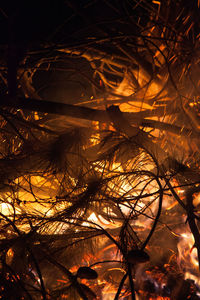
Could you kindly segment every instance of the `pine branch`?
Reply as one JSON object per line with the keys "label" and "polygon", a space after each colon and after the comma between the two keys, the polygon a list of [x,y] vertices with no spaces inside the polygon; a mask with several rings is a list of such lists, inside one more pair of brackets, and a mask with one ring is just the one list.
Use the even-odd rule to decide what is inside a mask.
{"label": "pine branch", "polygon": [[[20,97],[16,98],[12,98],[8,96],[1,96],[1,101],[0,106],[5,107],[11,107],[17,109],[26,109],[32,111],[37,111],[45,113],[55,114],[73,117],[74,118],[83,119],[93,121],[97,121],[106,123],[110,123],[110,118],[109,120],[108,113],[104,110],[99,110],[86,107],[82,106],[79,106],[57,102],[27,98]],[[132,113],[122,112],[124,118],[128,120],[132,124],[130,125],[140,126],[163,130],[179,135],[184,136],[188,138],[194,139],[199,138],[199,133],[196,133],[189,129],[162,122],[157,121],[149,119],[141,119],[141,116],[137,113]],[[143,117],[145,117],[143,111],[142,113]],[[152,111],[152,115],[155,113]]]}

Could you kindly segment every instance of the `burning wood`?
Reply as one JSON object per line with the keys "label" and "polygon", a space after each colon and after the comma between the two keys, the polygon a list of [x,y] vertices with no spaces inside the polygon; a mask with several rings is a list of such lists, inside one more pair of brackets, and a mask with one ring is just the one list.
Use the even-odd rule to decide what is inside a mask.
{"label": "burning wood", "polygon": [[158,300],[200,299],[200,282],[199,277],[200,255],[199,194],[200,190],[199,95],[200,70],[199,63],[199,1],[135,1],[80,1],[76,0],[62,1],[56,6],[47,1],[29,1],[28,5],[23,1],[12,6],[5,4],[0,7],[1,27],[8,29],[0,44],[0,85],[1,89],[0,120],[0,299],[47,299]]}

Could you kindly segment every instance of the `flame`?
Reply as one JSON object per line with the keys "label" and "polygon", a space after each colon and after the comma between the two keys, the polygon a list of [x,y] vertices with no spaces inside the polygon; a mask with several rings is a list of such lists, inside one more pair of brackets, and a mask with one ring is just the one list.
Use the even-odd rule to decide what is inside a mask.
{"label": "flame", "polygon": [[11,248],[7,251],[6,256],[6,262],[9,266],[10,265],[12,261],[14,256],[14,252],[12,248]]}
{"label": "flame", "polygon": [[20,209],[15,207],[10,203],[9,204],[9,200],[11,202],[12,200],[8,198],[7,201],[8,202],[4,202],[0,204],[0,211],[3,215],[7,216],[11,216],[15,213],[16,214],[20,214],[21,212],[21,210]]}
{"label": "flame", "polygon": [[[64,204],[56,204],[56,185],[60,185],[54,178],[54,186],[47,180],[40,176],[31,176],[32,193],[26,190],[23,192],[18,192],[19,199],[28,199],[28,204],[23,205],[26,210],[37,211],[50,217],[56,210],[64,208]],[[185,279],[191,279],[200,285],[200,281],[197,274],[198,263],[196,251],[193,246],[194,240],[192,234],[185,232],[180,234],[180,241],[178,245],[179,257],[179,263],[185,273]],[[134,209],[140,216],[134,220],[133,225],[138,227],[138,231],[150,230],[157,208],[157,200],[152,195],[141,200],[137,200]],[[148,179],[144,176],[137,185],[138,191],[133,190],[132,186],[126,177],[122,178],[120,183],[112,181],[107,185],[110,190],[116,190],[117,196],[135,197],[139,196],[145,185]],[[89,253],[83,257],[81,263],[85,264],[87,262],[88,265],[95,260],[102,258],[109,257],[121,260],[120,256],[116,249],[116,246],[110,245],[104,247],[97,253],[95,257]],[[120,227],[121,223],[116,221],[111,223],[93,211],[88,218],[81,224],[84,226],[91,226],[91,222],[101,225],[103,228]],[[135,112],[147,109],[152,109],[154,107],[144,102],[135,102],[130,104],[126,103],[120,105],[121,111]],[[99,280],[99,284],[105,284],[102,293],[103,300],[110,300],[114,299],[116,292],[116,288],[111,283],[105,282]],[[134,93],[134,90],[130,83],[129,79],[127,76],[116,91],[116,93],[131,97]],[[152,82],[144,92],[146,97],[151,97],[159,92],[161,85]],[[9,215],[13,214],[13,207],[9,201],[0,204],[0,210],[5,215]],[[177,202],[167,196],[163,206],[168,212],[177,205]],[[114,163],[109,171],[111,175],[123,173],[122,165],[118,163]],[[133,209],[133,207],[128,206],[128,202],[124,201],[124,203],[119,206],[124,215],[128,215]],[[148,203],[152,203],[150,207],[152,218],[147,218],[140,213],[144,210]],[[151,184],[145,187],[145,194],[151,194],[156,193],[157,187]],[[99,143],[100,135],[98,133],[90,139],[91,144],[95,145]],[[170,297],[152,296],[148,300],[170,300]],[[138,80],[141,84],[147,81],[146,75],[141,72]],[[12,249],[9,249],[6,255],[8,260],[12,260],[14,254]],[[45,200],[47,200],[46,204],[35,201],[35,194]],[[149,163],[141,166],[147,170],[152,170],[155,166]],[[161,285],[164,281],[164,277],[160,274],[155,283]],[[48,201],[51,197],[55,203],[54,208],[50,209]],[[140,300],[139,294],[146,296],[144,291],[139,291],[135,299]],[[103,174],[103,168],[98,165],[95,169]],[[98,131],[100,122],[92,122]],[[73,266],[70,272],[76,272],[79,266]],[[184,190],[179,189],[177,194],[184,195]],[[21,213],[20,208],[16,208],[16,212]],[[151,272],[146,272],[150,278],[152,276]],[[198,195],[195,204],[200,202]],[[57,281],[65,283],[65,281],[61,279]],[[158,51],[155,56],[159,56],[160,51]],[[159,5],[160,1],[153,1]],[[17,181],[23,180],[23,178],[18,178]],[[143,96],[142,91],[139,98]],[[51,196],[47,191],[51,191]],[[177,236],[177,233],[171,233]],[[193,274],[193,268],[196,272]],[[60,227],[57,231],[60,232]],[[37,119],[37,115],[34,117]],[[88,282],[83,280],[82,282]]]}
{"label": "flame", "polygon": [[195,284],[199,286],[200,288],[200,279],[198,274],[199,272],[199,265],[197,255],[197,250],[194,246],[194,239],[192,233],[189,232],[186,227],[186,231],[180,235],[181,237],[177,247],[178,247],[178,251],[179,255],[178,260],[180,265],[184,272],[184,278],[194,280]]}

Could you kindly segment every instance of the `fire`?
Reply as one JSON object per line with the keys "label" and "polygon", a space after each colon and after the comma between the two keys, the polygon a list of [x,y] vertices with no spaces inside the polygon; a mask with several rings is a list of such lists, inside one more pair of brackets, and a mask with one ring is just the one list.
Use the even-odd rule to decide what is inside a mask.
{"label": "fire", "polygon": [[188,231],[187,226],[186,228],[186,232],[182,233],[180,238],[180,242],[178,244],[178,252],[179,254],[178,259],[180,266],[182,269],[184,273],[184,278],[194,280],[194,281],[200,288],[200,279],[198,274],[199,272],[199,264],[197,256],[197,250],[194,246],[194,239],[192,234]]}
{"label": "fire", "polygon": [[0,205],[0,211],[3,215],[7,216],[11,216],[14,214],[12,213],[20,214],[21,212],[22,211],[18,208],[12,205],[12,201],[10,198],[10,201],[8,197],[7,200],[7,202],[2,202]]}
{"label": "fire", "polygon": [[170,298],[168,297],[163,297],[159,296],[155,298],[149,298],[149,300],[170,300]]}
{"label": "fire", "polygon": [[6,258],[6,262],[7,264],[11,264],[12,261],[14,256],[14,252],[12,248],[11,248],[7,251]]}
{"label": "fire", "polygon": [[[157,297],[151,297],[147,299],[149,300],[170,300],[170,297],[169,297],[155,296]],[[139,296],[138,298],[136,294],[136,300],[140,300]]]}
{"label": "fire", "polygon": [[[11,109],[3,108],[1,114],[2,144],[8,145],[1,148],[2,166],[12,164],[5,177],[3,170],[0,178],[11,191],[2,195],[0,206],[2,226],[1,234],[3,271],[5,262],[15,270],[21,272],[22,282],[31,281],[31,276],[36,279],[42,295],[49,293],[49,285],[59,294],[55,282],[67,293],[72,289],[80,291],[80,285],[93,299],[92,288],[102,300],[113,300],[123,278],[125,278],[119,299],[130,298],[131,283],[137,299],[160,300],[179,299],[182,286],[187,286],[186,298],[194,287],[197,296],[200,289],[199,266],[193,235],[184,223],[187,216],[186,191],[189,180],[187,174],[193,172],[186,160],[195,160],[199,149],[199,100],[191,100],[198,92],[198,84],[195,80],[199,62],[198,55],[195,59],[195,75],[191,67],[192,55],[198,47],[199,36],[195,36],[194,24],[191,11],[184,17],[184,9],[173,3],[174,10],[173,14],[163,6],[162,1],[153,0],[152,4],[141,1],[124,1],[123,6],[109,4],[108,15],[113,13],[120,22],[118,26],[113,26],[109,19],[105,22],[100,19],[93,29],[87,18],[98,0],[76,7],[65,1],[73,13],[40,45],[28,42],[26,46],[11,39],[6,56],[6,61],[1,72],[2,86],[8,81],[8,88],[3,87],[3,93],[10,94],[10,64],[10,57],[16,61],[18,72],[30,74],[26,77],[30,87],[24,88],[22,80],[23,76],[16,75],[15,81],[20,90],[10,103]],[[86,99],[86,111],[96,107],[86,117],[81,94],[79,104],[69,97],[68,109],[62,119],[57,120],[46,113],[44,120],[41,112],[27,113],[11,105],[14,98],[14,103],[35,103],[35,90],[44,90],[35,86],[44,72],[59,70],[66,73],[71,83],[83,81],[76,78],[76,67],[82,76],[81,64],[82,60],[89,65],[90,71],[83,76],[88,79],[93,95]],[[91,33],[79,39],[84,30],[75,26],[74,37],[69,32],[70,42],[65,42],[62,50],[62,34],[69,23],[73,25],[78,17]],[[91,284],[88,279],[78,277],[77,270],[93,266],[100,276]],[[47,267],[48,257],[55,270],[61,273],[52,285],[50,277],[54,277]],[[165,165],[165,159],[182,161],[182,152],[185,157],[178,167]],[[199,213],[200,197],[197,193],[194,200],[195,213]],[[22,50],[23,46],[28,50],[27,58],[14,57]],[[72,125],[78,128],[75,135],[64,135],[60,132],[73,129]],[[109,109],[111,104],[117,105],[118,113],[112,118]],[[10,30],[19,17],[11,15]],[[87,142],[78,134],[84,127]],[[67,62],[63,71],[60,65],[66,56]],[[38,159],[36,165],[29,162],[34,156]],[[147,253],[148,260],[135,253]],[[78,57],[81,70],[74,63]],[[72,58],[73,76],[69,74]],[[130,20],[127,33],[122,32]],[[61,44],[54,47],[54,41],[59,40]],[[65,124],[54,126],[65,119]],[[52,101],[47,109],[53,114],[51,107]],[[26,162],[25,171],[20,162]],[[108,25],[111,35],[105,32]],[[134,26],[134,34],[128,32]],[[143,9],[147,20],[143,20]],[[16,190],[9,185],[12,181]],[[17,54],[11,55],[13,48]],[[34,71],[34,81],[30,77]],[[22,100],[24,89],[26,98]],[[60,297],[70,299],[70,295]],[[14,36],[12,30],[8,36]],[[56,107],[65,107],[61,103]],[[123,20],[124,13],[128,18]]]}

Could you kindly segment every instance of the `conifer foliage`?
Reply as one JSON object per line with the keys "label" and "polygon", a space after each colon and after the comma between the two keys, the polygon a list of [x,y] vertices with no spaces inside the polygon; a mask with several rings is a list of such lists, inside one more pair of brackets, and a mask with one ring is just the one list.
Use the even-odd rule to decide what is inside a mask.
{"label": "conifer foliage", "polygon": [[4,30],[0,44],[0,245],[0,299],[82,299],[86,300],[101,299],[199,299],[200,229],[199,225],[200,161],[199,145],[200,127],[199,113],[200,105],[199,87],[200,77],[199,52],[200,37],[199,22],[199,1],[95,0],[31,1],[4,2],[0,7],[0,25]]}

